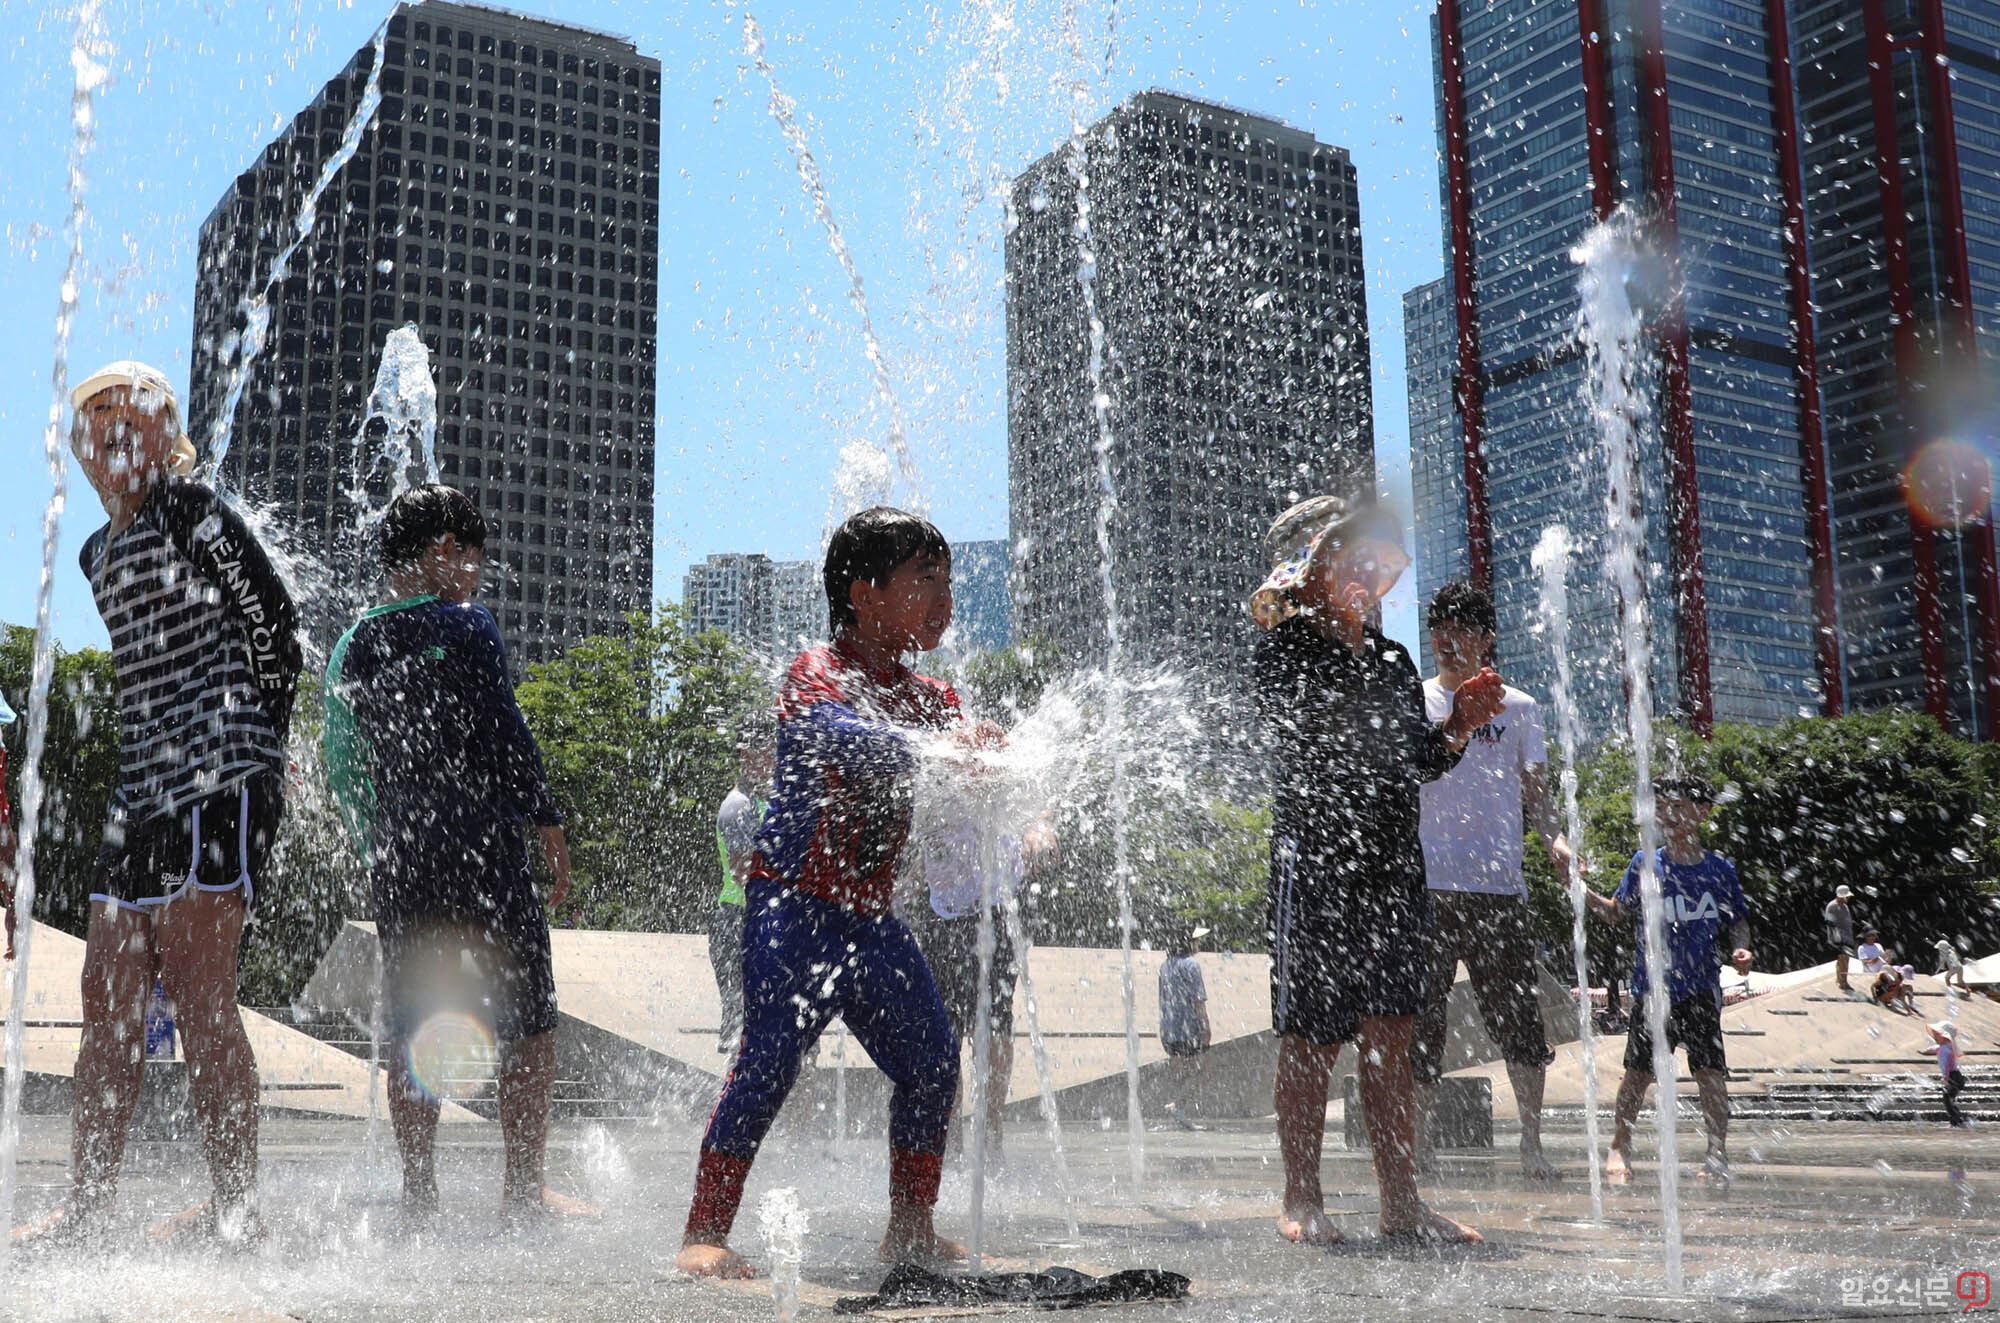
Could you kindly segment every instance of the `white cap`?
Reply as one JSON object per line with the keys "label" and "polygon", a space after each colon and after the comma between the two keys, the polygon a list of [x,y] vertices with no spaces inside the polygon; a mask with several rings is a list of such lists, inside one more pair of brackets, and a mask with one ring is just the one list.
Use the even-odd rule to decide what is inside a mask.
{"label": "white cap", "polygon": [[122,386],[158,394],[161,398],[161,406],[168,414],[178,432],[168,467],[173,474],[186,474],[194,468],[197,457],[192,441],[185,433],[176,394],[170,380],[163,371],[136,360],[119,360],[104,365],[89,375],[69,392],[72,408],[79,411],[93,398],[104,391]]}
{"label": "white cap", "polygon": [[95,396],[105,390],[121,386],[158,391],[177,406],[177,398],[169,380],[164,372],[136,360],[120,360],[106,364],[89,375],[69,393],[72,406],[79,409]]}
{"label": "white cap", "polygon": [[1208,927],[1204,926],[1193,928],[1190,937],[1197,940],[1210,934],[1212,930]]}
{"label": "white cap", "polygon": [[1933,1031],[1951,1040],[1955,1043],[1958,1037],[1958,1031],[1956,1026],[1948,1021],[1940,1020],[1928,1026]]}
{"label": "white cap", "polygon": [[1850,899],[1853,893],[1849,887],[1845,885],[1841,885],[1836,888],[1835,895],[1837,899]]}
{"label": "white cap", "polygon": [[1952,950],[1953,946],[1949,939],[1939,938],[1935,944],[1935,947],[1940,950]]}

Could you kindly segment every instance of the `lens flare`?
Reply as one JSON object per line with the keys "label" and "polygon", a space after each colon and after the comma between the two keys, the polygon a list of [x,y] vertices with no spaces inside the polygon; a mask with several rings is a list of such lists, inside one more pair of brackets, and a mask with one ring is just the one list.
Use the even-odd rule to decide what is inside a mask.
{"label": "lens flare", "polygon": [[449,1011],[436,1014],[425,1020],[408,1042],[409,1072],[416,1083],[432,1098],[463,1098],[479,1094],[495,1076],[498,1054],[491,1032],[472,1015]]}
{"label": "lens flare", "polygon": [[1913,513],[1931,528],[1957,532],[1985,517],[1991,507],[1994,485],[1992,464],[1986,453],[1974,444],[1950,438],[1929,442],[1916,452],[1905,471],[1903,481],[1906,499]]}

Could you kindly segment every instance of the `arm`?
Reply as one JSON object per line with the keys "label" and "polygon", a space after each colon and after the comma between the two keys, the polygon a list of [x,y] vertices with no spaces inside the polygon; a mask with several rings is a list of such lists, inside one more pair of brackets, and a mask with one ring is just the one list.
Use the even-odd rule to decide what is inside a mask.
{"label": "arm", "polygon": [[497,625],[486,609],[474,606],[465,610],[466,635],[458,641],[459,681],[465,688],[470,711],[487,714],[499,807],[542,827],[560,826],[564,818],[549,787],[539,748],[516,703]]}
{"label": "arm", "polygon": [[1739,974],[1748,974],[1753,960],[1753,952],[1750,945],[1751,939],[1750,927],[1747,919],[1738,919],[1730,927],[1730,938],[1732,946],[1731,962]]}
{"label": "arm", "polygon": [[169,538],[221,594],[224,606],[240,623],[249,652],[251,668],[265,711],[282,741],[287,732],[302,659],[297,609],[281,576],[241,515],[208,488],[190,481],[175,481],[163,492],[162,519]]}
{"label": "arm", "polygon": [[572,884],[570,861],[563,827],[557,823],[540,827],[544,857],[555,878],[555,884],[547,900],[547,907],[552,910],[559,910],[567,898]]}
{"label": "arm", "polygon": [[782,725],[780,737],[797,742],[798,750],[810,761],[861,775],[895,775],[909,772],[917,765],[910,737],[913,732],[889,722],[863,718],[850,704],[824,697],[805,706]]}
{"label": "arm", "polygon": [[1573,861],[1577,859],[1574,849],[1562,831],[1553,795],[1548,784],[1546,763],[1532,763],[1523,768],[1523,798],[1524,816],[1548,849],[1552,859],[1565,878]]}

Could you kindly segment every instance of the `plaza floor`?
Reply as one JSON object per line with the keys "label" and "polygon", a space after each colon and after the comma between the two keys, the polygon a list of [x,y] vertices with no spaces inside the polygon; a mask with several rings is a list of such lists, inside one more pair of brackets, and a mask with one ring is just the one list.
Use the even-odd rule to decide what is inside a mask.
{"label": "plaza floor", "polygon": [[[1635,1185],[1607,1190],[1602,1224],[1592,1224],[1581,1133],[1558,1129],[1549,1146],[1571,1178],[1552,1190],[1520,1177],[1508,1133],[1494,1151],[1446,1155],[1432,1190],[1437,1204],[1486,1231],[1486,1246],[1426,1251],[1377,1239],[1370,1160],[1329,1140],[1324,1183],[1349,1244],[1329,1251],[1284,1246],[1273,1234],[1278,1155],[1267,1120],[1146,1134],[1144,1183],[1135,1192],[1123,1125],[1071,1127],[1064,1142],[1078,1225],[1072,1240],[1052,1147],[1039,1132],[1010,1135],[1007,1167],[989,1183],[984,1235],[992,1269],[1165,1267],[1193,1279],[1186,1303],[1116,1308],[1200,1320],[1490,1319],[1781,1320],[1958,1316],[1980,1281],[1960,1274],[2000,1271],[2000,1139],[1913,1124],[1743,1125],[1732,1139],[1738,1178],[1723,1192],[1683,1182],[1684,1288],[1668,1292],[1654,1167],[1644,1161]],[[672,1270],[698,1135],[687,1124],[562,1126],[553,1138],[552,1175],[607,1208],[604,1221],[507,1233],[497,1227],[498,1132],[486,1125],[449,1128],[440,1165],[448,1214],[421,1238],[399,1228],[394,1160],[363,1122],[272,1120],[263,1133],[265,1241],[251,1252],[146,1247],[145,1224],[200,1197],[206,1181],[192,1145],[135,1143],[129,1156],[116,1245],[92,1252],[15,1254],[0,1272],[0,1317],[46,1323],[172,1323],[176,1320],[333,1323],[726,1320],[778,1317],[769,1284],[688,1281]],[[807,1211],[798,1316],[829,1318],[836,1298],[871,1294],[883,1275],[872,1254],[885,1204],[886,1161],[879,1139],[829,1140],[800,1128],[772,1138],[752,1177],[735,1243],[765,1263],[757,1210],[767,1192],[789,1186]],[[17,1211],[30,1216],[60,1200],[66,1173],[67,1126],[60,1118],[27,1117]],[[966,1178],[949,1166],[939,1225],[950,1235],[970,1232]],[[1683,1171],[1691,1176],[1700,1127],[1683,1125]],[[905,1316],[967,1316],[961,1307]]]}

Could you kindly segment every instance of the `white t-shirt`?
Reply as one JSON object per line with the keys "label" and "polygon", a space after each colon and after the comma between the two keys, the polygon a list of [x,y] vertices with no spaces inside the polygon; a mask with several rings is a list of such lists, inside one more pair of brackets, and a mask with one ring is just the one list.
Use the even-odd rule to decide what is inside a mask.
{"label": "white t-shirt", "polygon": [[1886,956],[1884,948],[1878,943],[1863,943],[1856,950],[1856,956],[1862,964],[1864,972],[1870,974],[1880,973],[1886,964]]}
{"label": "white t-shirt", "polygon": [[[1421,787],[1421,836],[1428,887],[1433,890],[1525,895],[1522,871],[1523,832],[1522,771],[1547,762],[1546,743],[1535,699],[1518,689],[1505,687],[1502,712],[1473,734],[1458,765],[1448,774]],[[1428,717],[1434,722],[1446,721],[1452,709],[1453,694],[1434,677],[1424,682]]]}
{"label": "white t-shirt", "polygon": [[1015,895],[1022,869],[1020,843],[1005,836],[989,839],[989,832],[978,821],[966,818],[937,832],[926,844],[922,854],[932,909],[941,918],[954,919],[978,914],[986,869],[992,866],[990,893],[995,906],[1002,905]]}

